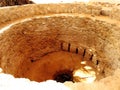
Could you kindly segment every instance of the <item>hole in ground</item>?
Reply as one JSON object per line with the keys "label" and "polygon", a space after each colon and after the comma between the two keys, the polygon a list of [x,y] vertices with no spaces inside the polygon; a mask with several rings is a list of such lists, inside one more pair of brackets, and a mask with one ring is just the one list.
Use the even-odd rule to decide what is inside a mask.
{"label": "hole in ground", "polygon": [[[17,77],[25,77],[31,79],[29,80],[34,80],[39,82],[51,79],[55,79],[53,77],[56,71],[61,70],[67,69],[67,70],[71,69],[75,70],[80,71],[81,67],[84,67],[85,65],[89,65],[89,63],[80,65],[81,60],[92,59],[91,61],[94,61],[94,57],[88,57],[87,59],[87,55],[89,56],[86,49],[82,50],[78,49],[77,51],[75,46],[74,51],[72,46],[77,45],[78,48],[81,44],[86,47],[94,48],[97,52],[99,58],[96,59],[100,60],[100,63],[98,61],[94,63],[97,65],[102,64],[101,65],[100,68],[104,67],[105,71],[104,69],[105,75],[107,71],[109,75],[113,69],[112,70],[112,65],[108,64],[106,65],[104,64],[108,63],[111,57],[115,57],[112,55],[110,55],[112,51],[117,52],[117,49],[113,48],[116,45],[108,42],[112,42],[115,40],[116,43],[116,38],[113,38],[113,40],[108,36],[111,35],[111,28],[109,28],[110,25],[106,23],[106,24],[97,20],[95,21],[89,18],[77,16],[73,17],[69,16],[70,17],[54,17],[33,19],[32,21],[27,21],[23,23],[12,26],[12,27],[1,35],[0,40],[0,51],[1,65],[5,73],[9,73]],[[63,51],[67,51],[67,54],[63,52],[60,53],[62,54],[55,53],[44,55],[44,54],[49,52],[60,51],[60,49],[66,49]],[[71,42],[66,44],[60,45],[60,41],[69,42]],[[103,63],[105,60],[106,58],[106,63],[101,64],[102,61]],[[70,52],[75,52],[77,52],[71,55]],[[117,59],[119,55],[116,55],[116,57],[112,59],[114,59],[114,61],[117,56]],[[28,27],[29,23],[32,27]],[[74,25],[74,27],[70,27],[70,25]],[[46,22],[46,25],[41,24]],[[92,26],[95,28],[88,28]],[[50,27],[46,28],[46,26],[47,25]],[[81,26],[80,23],[84,23]],[[81,54],[82,55],[82,59],[80,57]],[[31,60],[30,56],[31,58],[32,56],[33,60]],[[50,58],[48,57],[53,56]],[[32,61],[35,60],[36,62]],[[33,22],[35,23],[30,23]],[[68,29],[69,26],[69,31]],[[76,27],[78,28],[73,28]],[[102,28],[97,28],[100,27]],[[67,34],[62,34],[65,33]]]}
{"label": "hole in ground", "polygon": [[95,66],[91,60],[85,61],[87,62],[83,64],[82,62],[86,62],[81,60],[83,56],[75,53],[73,53],[66,51],[59,51],[57,52],[53,52],[48,54],[44,56],[40,59],[35,62],[32,62],[30,66],[29,65],[29,69],[27,69],[26,73],[25,71],[22,77],[25,77],[30,79],[31,80],[37,81],[40,82],[48,80],[57,80],[55,81],[64,83],[66,81],[79,82],[83,82],[80,80],[84,77],[84,82],[88,82],[88,79],[85,78],[89,78],[93,77],[94,78],[93,81],[95,80],[97,76],[96,77],[97,69],[96,70]]}
{"label": "hole in ground", "polygon": [[64,70],[62,71],[56,72],[54,76],[54,80],[56,80],[58,82],[64,83],[66,81],[73,81],[73,76],[72,71],[68,70]]}

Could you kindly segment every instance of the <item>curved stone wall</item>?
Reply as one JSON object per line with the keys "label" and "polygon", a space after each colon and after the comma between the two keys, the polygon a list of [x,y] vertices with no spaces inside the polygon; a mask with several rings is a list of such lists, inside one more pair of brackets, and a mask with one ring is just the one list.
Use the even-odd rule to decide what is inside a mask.
{"label": "curved stone wall", "polygon": [[[115,4],[113,4],[108,7],[109,3],[108,5],[105,5],[101,3],[95,3],[95,6],[93,2],[93,4],[75,3],[73,4],[37,4],[39,5],[34,4],[30,5],[18,6],[6,7],[0,8],[0,14],[1,12],[0,16],[1,20],[0,21],[1,26],[8,23],[18,20],[20,20],[24,18],[31,17],[39,15],[53,14],[68,13],[77,13],[82,14],[80,13],[95,15],[109,16],[111,18],[119,20],[120,19],[119,16],[119,6]],[[9,14],[6,14],[7,13]]]}
{"label": "curved stone wall", "polygon": [[[93,59],[92,60],[95,64],[98,59],[99,63],[96,67],[96,68],[100,68],[100,73],[105,75],[106,76],[113,74],[113,73],[116,69],[120,67],[119,63],[120,53],[120,45],[119,40],[120,38],[119,33],[120,33],[119,29],[120,29],[118,21],[109,19],[108,21],[108,18],[102,18],[99,16],[90,16],[92,15],[91,14],[95,15],[99,15],[101,12],[101,8],[94,8],[90,6],[91,7],[84,5],[86,4],[66,4],[60,5],[56,4],[52,4],[52,5],[29,5],[18,7],[4,8],[0,10],[3,19],[0,20],[1,24],[1,28],[4,26],[8,25],[9,23],[13,23],[13,25],[9,28],[5,30],[6,29],[1,29],[0,40],[0,62],[4,72],[12,74],[17,77],[22,77],[33,78],[28,74],[34,69],[30,69],[36,66],[38,68],[34,70],[38,70],[42,67],[40,67],[40,62],[41,58],[50,53],[63,51],[67,51],[68,50],[68,46],[70,43],[71,47],[71,48],[69,52],[76,52],[75,50],[77,47],[81,57],[84,52],[84,50],[87,50],[88,56],[86,57],[90,58],[91,55],[93,55]],[[82,5],[86,8],[83,9],[89,8],[90,9],[86,11],[87,10],[80,11],[79,10]],[[7,11],[11,13],[8,16],[3,14]],[[72,66],[68,64],[67,68],[71,68]],[[87,11],[89,12],[90,15],[86,15]],[[32,10],[28,9],[32,6],[33,8]],[[55,7],[59,7],[59,9],[55,9]],[[95,13],[90,12],[93,11],[95,10]],[[32,73],[39,73],[36,71]],[[62,65],[61,67],[57,68],[61,69]],[[56,63],[55,64],[51,64],[51,65],[55,65]],[[85,12],[85,14],[82,13]],[[5,9],[6,11],[3,10]],[[24,12],[27,11],[29,12]]]}

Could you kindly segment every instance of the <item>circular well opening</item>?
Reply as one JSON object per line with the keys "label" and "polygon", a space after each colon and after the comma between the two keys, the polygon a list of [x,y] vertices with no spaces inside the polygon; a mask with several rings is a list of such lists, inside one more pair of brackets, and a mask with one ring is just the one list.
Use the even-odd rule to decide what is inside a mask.
{"label": "circular well opening", "polygon": [[[90,18],[82,17],[79,14],[78,16],[72,15],[66,15],[56,16],[52,16],[47,18],[46,17],[34,18],[30,20],[20,23],[14,25],[6,31],[5,32],[1,34],[0,40],[1,66],[4,72],[5,73],[9,73],[15,76],[16,77],[23,77],[31,79],[29,80],[34,80],[39,82],[52,79],[57,81],[60,82],[70,81],[77,82],[81,82],[88,81],[85,79],[93,77],[93,81],[98,80],[109,75],[113,72],[115,68],[113,67],[109,61],[110,57],[109,51],[111,52],[115,50],[114,48],[108,49],[115,46],[111,43],[110,44],[111,36],[111,28],[107,23],[97,20],[95,21]],[[81,77],[81,73],[83,76],[85,77]]]}

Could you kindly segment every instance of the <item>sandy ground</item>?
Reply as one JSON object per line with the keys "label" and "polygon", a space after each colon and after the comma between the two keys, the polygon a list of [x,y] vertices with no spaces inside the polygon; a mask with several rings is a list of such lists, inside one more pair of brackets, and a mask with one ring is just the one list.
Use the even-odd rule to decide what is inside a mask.
{"label": "sandy ground", "polygon": [[50,3],[48,2],[52,3],[51,2],[53,3],[60,2],[62,3],[63,2],[105,2],[116,3],[120,3],[120,0],[54,0],[55,1],[53,2],[53,0],[31,0],[36,3]]}

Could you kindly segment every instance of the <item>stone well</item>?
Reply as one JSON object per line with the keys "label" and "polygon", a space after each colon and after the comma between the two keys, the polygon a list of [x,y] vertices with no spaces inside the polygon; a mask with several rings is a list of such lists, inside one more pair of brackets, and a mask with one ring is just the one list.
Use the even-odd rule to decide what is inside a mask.
{"label": "stone well", "polygon": [[[15,6],[7,8],[0,8],[0,62],[0,66],[3,70],[4,73],[12,74],[16,77],[20,77],[29,78],[30,80],[34,80],[39,82],[51,79],[63,82],[67,79],[69,81],[81,81],[79,80],[73,80],[73,74],[75,70],[83,68],[86,66],[90,65],[96,76],[96,80],[106,77],[113,74],[116,69],[120,68],[120,23],[119,24],[120,18],[120,10],[119,6],[115,4],[101,3],[92,3],[88,4],[82,3],[75,3],[71,4],[40,4],[36,5],[36,4],[31,5],[19,6]],[[62,75],[67,75],[67,78],[65,80],[61,80]],[[86,62],[85,65],[80,62]]]}

